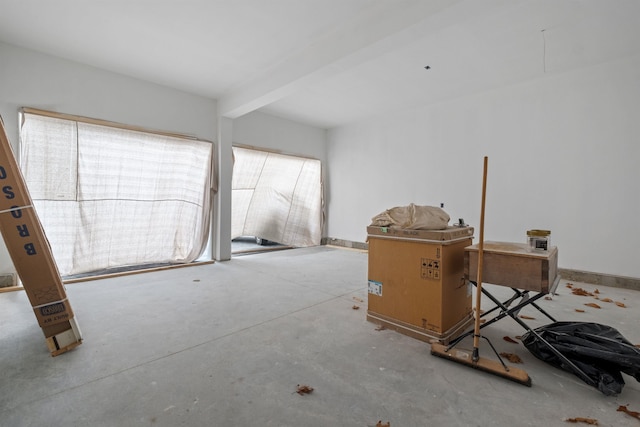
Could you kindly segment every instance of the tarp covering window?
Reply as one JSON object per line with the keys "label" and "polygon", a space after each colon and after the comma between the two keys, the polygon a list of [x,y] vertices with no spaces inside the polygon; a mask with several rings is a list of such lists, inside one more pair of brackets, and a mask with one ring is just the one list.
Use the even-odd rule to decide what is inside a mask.
{"label": "tarp covering window", "polygon": [[196,260],[206,247],[211,211],[210,189],[212,144],[208,142],[28,113],[22,113],[20,163],[28,187],[62,276],[122,266],[167,263],[186,263]]}
{"label": "tarp covering window", "polygon": [[303,158],[244,148],[233,147],[234,163],[232,185],[232,238],[243,236],[253,236],[286,245],[298,247],[314,246],[321,244],[323,217],[323,209],[321,163],[319,160]]}

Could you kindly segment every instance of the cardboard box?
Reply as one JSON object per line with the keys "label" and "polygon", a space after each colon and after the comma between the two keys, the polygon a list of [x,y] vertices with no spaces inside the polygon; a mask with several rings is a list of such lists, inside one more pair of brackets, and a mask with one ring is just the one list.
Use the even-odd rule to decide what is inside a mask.
{"label": "cardboard box", "polygon": [[[496,242],[483,242],[483,267],[482,282],[486,283],[510,287],[530,291],[548,293],[553,291],[559,279],[558,273],[558,249],[554,246],[545,251],[532,251],[529,245],[524,243]],[[464,274],[466,279],[477,282],[477,277],[479,245],[477,244],[465,248]]]}
{"label": "cardboard box", "polygon": [[0,117],[0,228],[5,244],[34,311],[36,318],[44,333],[49,349],[54,356],[69,350],[82,343],[81,335],[49,245],[34,207],[5,130],[3,122]]}
{"label": "cardboard box", "polygon": [[[472,243],[473,228],[467,227],[463,229],[438,231],[406,230],[409,234],[397,229],[390,235],[381,231],[376,227],[369,227],[368,279],[369,283],[367,319],[423,341],[439,340],[445,342],[461,333],[472,321],[472,288],[464,279],[464,248]],[[448,240],[443,237],[459,237]]]}

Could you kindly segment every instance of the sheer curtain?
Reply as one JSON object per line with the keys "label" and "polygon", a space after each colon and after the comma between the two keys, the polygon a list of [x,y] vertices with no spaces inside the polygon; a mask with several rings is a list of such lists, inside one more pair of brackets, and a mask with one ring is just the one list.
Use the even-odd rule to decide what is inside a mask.
{"label": "sheer curtain", "polygon": [[123,266],[166,263],[188,263],[198,258],[206,246],[211,216],[211,180],[212,146],[210,142],[164,135],[63,118],[23,112],[20,133],[20,165],[62,276]]}
{"label": "sheer curtain", "polygon": [[232,238],[243,236],[254,236],[287,245],[301,247],[319,245],[321,241],[323,222],[323,202],[321,164],[320,160],[303,158],[238,147],[233,147],[234,163],[232,185]]}

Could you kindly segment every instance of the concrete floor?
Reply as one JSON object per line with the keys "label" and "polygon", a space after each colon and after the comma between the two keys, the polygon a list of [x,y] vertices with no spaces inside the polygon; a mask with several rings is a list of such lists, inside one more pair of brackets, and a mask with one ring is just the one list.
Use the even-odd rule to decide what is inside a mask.
{"label": "concrete floor", "polygon": [[239,256],[248,254],[261,253],[278,250],[287,249],[291,249],[292,247],[283,245],[276,242],[269,241],[265,241],[261,244],[258,244],[255,237],[242,236],[232,240],[231,246],[232,252],[232,256]]}
{"label": "concrete floor", "polygon": [[[431,426],[567,426],[566,418],[580,417],[597,419],[600,426],[638,426],[640,421],[616,409],[621,405],[640,412],[640,384],[627,375],[624,391],[617,397],[607,397],[572,375],[539,361],[521,345],[507,342],[502,337],[522,335],[523,330],[509,317],[483,330],[499,350],[518,354],[534,383],[531,388],[430,355],[430,345],[389,330],[376,331],[376,325],[366,321],[367,275],[367,253],[329,247],[316,247],[242,256],[225,262],[66,285],[67,291],[85,340],[80,347],[52,359],[24,292],[0,293],[0,426],[29,426],[375,426],[379,420],[394,427]],[[636,290],[599,287],[601,297],[623,302],[627,309],[603,302],[600,311],[583,305],[594,300],[569,293],[564,281],[558,287],[560,294],[540,304],[559,320],[593,321],[613,326],[635,344],[640,343],[640,299]],[[298,384],[313,386],[313,394],[300,395],[295,392]],[[531,325],[543,325],[542,316],[533,311],[521,312],[532,316]],[[492,357],[489,347],[482,345],[481,356]],[[574,284],[593,291],[594,285]]]}

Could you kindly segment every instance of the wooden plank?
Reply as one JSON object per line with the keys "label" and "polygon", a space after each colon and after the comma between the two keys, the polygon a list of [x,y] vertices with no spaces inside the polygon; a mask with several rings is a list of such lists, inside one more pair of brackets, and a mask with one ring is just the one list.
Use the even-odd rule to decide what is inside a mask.
{"label": "wooden plank", "polygon": [[431,343],[431,354],[443,358],[483,371],[511,380],[530,387],[531,385],[531,380],[527,372],[519,368],[511,366],[506,367],[496,360],[480,357],[477,361],[473,361],[473,355],[471,350],[467,350],[455,348],[447,350],[447,346],[437,343]]}
{"label": "wooden plank", "polygon": [[198,138],[193,135],[150,129],[139,126],[129,125],[104,120],[69,114],[43,110],[39,109],[25,107],[20,110],[24,113],[72,121],[115,128],[119,129],[145,133],[169,137],[181,139],[202,141],[205,142],[212,142]]}
{"label": "wooden plank", "polygon": [[215,263],[215,261],[212,260],[208,261],[204,261],[185,264],[172,265],[149,268],[143,269],[145,268],[140,269],[115,273],[104,274],[64,280],[64,284],[68,284],[89,281],[105,279],[124,276],[165,270],[211,264]]}
{"label": "wooden plank", "polygon": [[6,293],[15,291],[24,290],[24,287],[22,286],[9,286],[11,287],[6,287],[0,288],[0,293]]}

